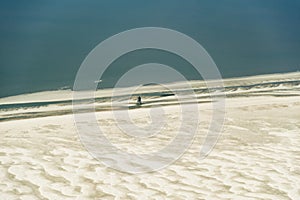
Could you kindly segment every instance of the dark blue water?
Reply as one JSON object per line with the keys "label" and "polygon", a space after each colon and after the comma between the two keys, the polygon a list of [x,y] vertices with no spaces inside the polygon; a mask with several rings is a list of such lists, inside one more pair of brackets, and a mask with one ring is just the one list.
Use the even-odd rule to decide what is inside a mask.
{"label": "dark blue water", "polygon": [[[227,1],[207,0],[201,1],[193,0],[187,1],[171,0],[161,1],[155,0],[146,2],[137,0],[127,1],[118,0],[106,1],[80,1],[55,0],[47,2],[39,1],[22,2],[12,1],[0,1],[0,97],[32,92],[48,90],[55,90],[65,86],[72,87],[77,71],[85,57],[98,43],[115,34],[132,28],[149,26],[170,28],[184,33],[198,41],[210,54],[218,66],[223,78],[240,76],[295,71],[300,70],[300,3],[296,0],[283,0],[263,1],[259,0],[245,1],[239,1],[231,0]],[[202,79],[195,75],[188,65],[170,55],[157,52],[146,52],[122,58],[118,65],[107,72],[107,79],[101,87],[111,87],[113,82],[119,77],[122,72],[135,63],[159,61],[173,66],[177,69],[189,71],[187,79]],[[173,77],[166,77],[166,82],[170,81]]]}

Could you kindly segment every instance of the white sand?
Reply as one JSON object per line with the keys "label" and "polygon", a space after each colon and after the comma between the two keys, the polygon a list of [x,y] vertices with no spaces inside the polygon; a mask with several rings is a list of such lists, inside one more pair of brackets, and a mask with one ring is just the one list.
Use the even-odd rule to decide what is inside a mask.
{"label": "white sand", "polygon": [[[266,90],[260,95],[256,96],[227,98],[226,107],[226,119],[221,137],[211,154],[203,160],[199,160],[199,152],[208,127],[211,114],[210,104],[199,104],[201,119],[199,123],[199,130],[193,144],[181,158],[171,165],[157,172],[133,175],[110,169],[92,157],[85,149],[79,140],[72,115],[56,116],[0,122],[0,179],[0,199],[168,199],[300,199],[300,95],[300,90],[298,86],[280,86],[285,90]],[[147,152],[159,149],[172,138],[178,122],[177,116],[178,106],[166,106],[168,125],[162,134],[154,136],[146,141],[129,139],[121,133],[113,123],[112,113],[108,111],[97,113],[102,127],[110,132],[109,139],[121,149],[133,152]],[[131,115],[141,117],[133,119],[140,126],[148,122],[149,109],[137,109],[129,111]],[[269,96],[278,93],[287,95],[285,96]],[[239,79],[238,82],[249,81],[246,79]],[[251,94],[254,90],[246,92]]]}

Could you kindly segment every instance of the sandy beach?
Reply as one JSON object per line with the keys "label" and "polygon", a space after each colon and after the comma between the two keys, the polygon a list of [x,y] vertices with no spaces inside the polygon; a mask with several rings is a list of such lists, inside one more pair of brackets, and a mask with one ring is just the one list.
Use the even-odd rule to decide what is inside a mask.
{"label": "sandy beach", "polygon": [[[222,132],[216,145],[212,152],[204,159],[199,159],[199,153],[209,126],[211,117],[211,106],[209,94],[205,90],[205,84],[200,81],[192,82],[193,88],[199,89],[196,94],[199,101],[200,119],[197,133],[190,148],[176,161],[163,169],[149,173],[135,174],[124,173],[110,168],[91,156],[80,141],[72,113],[72,92],[67,90],[37,93],[4,98],[0,99],[0,147],[0,175],[1,179],[0,188],[0,199],[127,199],[271,199],[291,199],[296,200],[300,198],[300,73],[293,73],[237,78],[224,80],[226,96],[226,117]],[[151,101],[151,105],[163,105],[166,115],[167,126],[158,134],[145,140],[132,139],[127,135],[122,134],[115,122],[111,110],[103,109],[96,113],[100,126],[108,133],[107,138],[115,145],[124,151],[139,153],[145,153],[158,150],[169,143],[172,139],[178,127],[180,109],[173,96],[151,96],[144,101]],[[139,126],[152,121],[148,116],[151,107],[137,108],[127,111],[133,116],[132,120]],[[96,102],[97,106],[103,108],[109,103],[103,99],[111,94],[109,90],[103,91],[99,90],[96,95],[100,100]],[[149,92],[165,92],[152,86],[145,89]],[[33,102],[41,104],[27,105]],[[181,84],[177,83],[179,89]]]}

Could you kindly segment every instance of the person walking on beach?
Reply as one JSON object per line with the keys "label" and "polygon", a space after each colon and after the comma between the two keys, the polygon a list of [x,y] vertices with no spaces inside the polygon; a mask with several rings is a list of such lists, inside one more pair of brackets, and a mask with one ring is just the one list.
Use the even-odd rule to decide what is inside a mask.
{"label": "person walking on beach", "polygon": [[141,96],[138,96],[137,100],[137,104],[140,105],[142,104]]}

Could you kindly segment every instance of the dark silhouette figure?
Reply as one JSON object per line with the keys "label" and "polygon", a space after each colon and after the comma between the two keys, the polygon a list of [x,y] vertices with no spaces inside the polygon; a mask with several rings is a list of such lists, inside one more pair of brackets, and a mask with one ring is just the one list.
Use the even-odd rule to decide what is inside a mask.
{"label": "dark silhouette figure", "polygon": [[137,100],[137,104],[140,105],[142,104],[141,96],[138,96]]}

